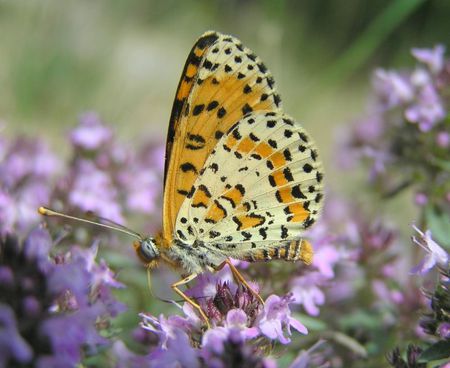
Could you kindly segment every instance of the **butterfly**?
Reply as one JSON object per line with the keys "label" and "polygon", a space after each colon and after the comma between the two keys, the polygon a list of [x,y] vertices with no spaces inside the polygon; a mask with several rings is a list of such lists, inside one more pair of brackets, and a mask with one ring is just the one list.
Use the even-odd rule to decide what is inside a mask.
{"label": "butterfly", "polygon": [[323,203],[323,168],[314,142],[302,126],[283,112],[273,78],[263,62],[236,38],[209,30],[197,40],[188,56],[178,86],[171,114],[167,137],[165,163],[162,231],[154,237],[140,237],[134,244],[137,255],[151,269],[161,262],[182,270],[186,276],[172,285],[173,290],[196,309],[208,325],[208,319],[199,305],[179,288],[205,271],[215,271],[228,264],[235,278],[252,290],[243,277],[230,261],[230,257],[251,262],[276,260],[312,262],[313,253],[312,246],[302,235],[318,218]]}

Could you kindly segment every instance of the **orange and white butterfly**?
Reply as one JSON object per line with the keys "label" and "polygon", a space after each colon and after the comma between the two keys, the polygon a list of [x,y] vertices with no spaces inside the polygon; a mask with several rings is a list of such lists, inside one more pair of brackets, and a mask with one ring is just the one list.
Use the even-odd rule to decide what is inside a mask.
{"label": "orange and white butterfly", "polygon": [[315,223],[321,209],[323,197],[323,172],[315,144],[303,127],[282,111],[280,97],[276,92],[272,76],[259,58],[236,38],[211,31],[202,35],[194,45],[187,59],[178,87],[171,115],[167,138],[165,169],[162,231],[154,237],[143,237],[135,242],[135,249],[140,259],[152,268],[160,261],[182,269],[187,276],[171,286],[175,291],[198,310],[207,322],[206,316],[199,306],[177,287],[190,281],[206,270],[217,270],[227,263],[238,280],[248,286],[244,279],[228,260],[232,258],[253,262],[279,259],[287,261],[301,260],[307,264],[311,263],[313,254],[312,247],[302,236],[303,231]]}

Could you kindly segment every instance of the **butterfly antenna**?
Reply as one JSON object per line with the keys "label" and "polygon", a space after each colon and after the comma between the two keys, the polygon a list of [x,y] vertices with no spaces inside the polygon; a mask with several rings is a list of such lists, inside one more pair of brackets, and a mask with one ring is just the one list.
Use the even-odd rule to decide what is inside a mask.
{"label": "butterfly antenna", "polygon": [[112,226],[115,228],[119,228],[131,233],[135,234],[137,238],[138,237],[141,238],[142,236],[138,233],[121,224],[109,219],[103,217],[98,215],[91,211],[87,211],[87,215],[99,220],[98,222]]}
{"label": "butterfly antenna", "polygon": [[118,231],[127,234],[140,240],[143,240],[142,236],[138,233],[131,230],[122,225],[114,223],[113,221],[100,218],[103,221],[109,222],[111,224],[107,224],[90,220],[61,213],[45,207],[40,206],[38,210],[39,214],[50,217],[60,217],[75,221],[82,222],[102,227]]}

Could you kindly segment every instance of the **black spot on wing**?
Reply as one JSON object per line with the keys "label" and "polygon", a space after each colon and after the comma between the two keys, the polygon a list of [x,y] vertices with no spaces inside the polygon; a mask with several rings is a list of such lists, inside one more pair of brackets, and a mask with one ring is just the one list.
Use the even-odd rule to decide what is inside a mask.
{"label": "black spot on wing", "polygon": [[281,235],[280,235],[282,239],[286,239],[288,236],[288,230],[283,224],[281,227]]}
{"label": "black spot on wing", "polygon": [[243,231],[242,233],[241,231],[242,236],[244,237],[244,241],[251,239],[252,235],[251,237],[251,233]]}
{"label": "black spot on wing", "polygon": [[220,232],[212,230],[209,232],[209,236],[213,239],[219,237],[221,235]]}
{"label": "black spot on wing", "polygon": [[207,107],[207,110],[210,111],[214,109],[219,105],[218,101],[214,100],[210,102]]}
{"label": "black spot on wing", "polygon": [[313,167],[309,164],[307,163],[303,165],[303,171],[306,173],[310,173],[313,169]]}
{"label": "black spot on wing", "polygon": [[187,172],[191,171],[195,173],[196,174],[198,173],[196,168],[193,164],[189,162],[186,162],[180,165],[180,169],[184,172]]}
{"label": "black spot on wing", "polygon": [[276,126],[276,120],[268,120],[266,124],[266,125],[268,128],[272,128]]}
{"label": "black spot on wing", "polygon": [[219,168],[217,163],[213,163],[209,166],[214,173],[216,173],[217,172]]}
{"label": "black spot on wing", "polygon": [[198,115],[204,110],[205,106],[204,104],[200,104],[195,106],[194,107],[192,112],[194,116],[197,116]]}
{"label": "black spot on wing", "polygon": [[293,186],[291,190],[291,195],[292,193],[293,197],[300,199],[304,199],[308,198],[303,194],[302,190],[301,192],[300,184],[296,184],[298,185]]}
{"label": "black spot on wing", "polygon": [[265,227],[267,228],[261,228],[259,229],[259,233],[263,239],[264,241],[267,237],[267,229],[269,228]]}
{"label": "black spot on wing", "polygon": [[221,107],[217,112],[217,117],[219,118],[223,118],[226,114],[227,111],[226,110],[224,107]]}
{"label": "black spot on wing", "polygon": [[249,113],[253,111],[253,110],[249,104],[247,103],[243,106],[242,111],[243,115],[247,115]]}
{"label": "black spot on wing", "polygon": [[323,180],[323,174],[321,172],[317,172],[316,174],[316,178],[319,183]]}

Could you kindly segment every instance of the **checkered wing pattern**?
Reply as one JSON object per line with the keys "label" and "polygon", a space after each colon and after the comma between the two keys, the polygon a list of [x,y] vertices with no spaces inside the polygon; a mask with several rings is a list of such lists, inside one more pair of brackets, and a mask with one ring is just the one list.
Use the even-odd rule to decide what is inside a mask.
{"label": "checkered wing pattern", "polygon": [[311,138],[300,124],[281,112],[262,111],[249,113],[232,126],[220,139],[207,159],[196,180],[193,189],[181,206],[176,225],[176,236],[184,242],[191,244],[198,243],[215,251],[220,250],[227,256],[251,261],[277,259],[294,260],[300,259],[307,263],[311,263],[312,249],[308,242],[302,239],[302,233],[316,221],[322,205],[323,195],[323,172],[316,147]]}

